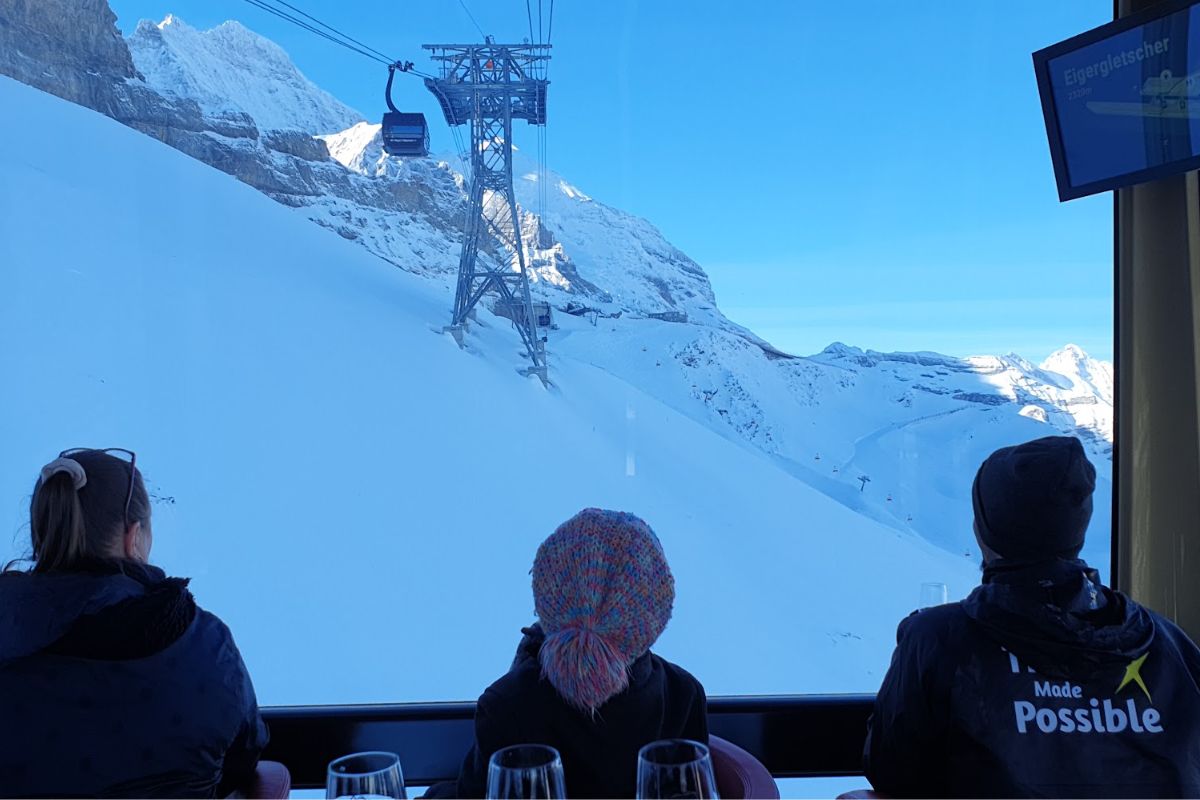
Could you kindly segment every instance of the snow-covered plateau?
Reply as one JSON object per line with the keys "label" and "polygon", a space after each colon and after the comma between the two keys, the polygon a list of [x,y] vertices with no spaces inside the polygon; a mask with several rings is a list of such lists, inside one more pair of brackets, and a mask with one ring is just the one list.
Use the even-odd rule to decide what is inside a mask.
{"label": "snow-covered plateau", "polygon": [[[678,582],[677,611],[658,649],[697,674],[711,694],[873,691],[887,666],[897,621],[916,606],[922,582],[944,582],[959,597],[978,581],[978,553],[971,532],[970,480],[983,456],[998,447],[1055,432],[1081,436],[1100,474],[1088,559],[1106,569],[1111,500],[1112,367],[1069,345],[1037,366],[1015,355],[955,358],[933,353],[881,353],[837,343],[810,357],[783,353],[722,314],[704,270],[645,220],[605,204],[551,171],[544,215],[535,214],[538,172],[521,158],[517,187],[536,294],[558,309],[549,344],[552,387],[519,376],[519,341],[507,322],[482,308],[462,350],[439,330],[449,316],[465,193],[457,158],[398,160],[383,155],[377,128],[301,75],[280,48],[235,22],[199,32],[173,17],[120,36],[105,5],[80,45],[59,59],[40,13],[62,0],[48,0],[0,37],[0,74],[0,103],[0,148],[0,364],[6,395],[0,421],[0,528],[6,560],[26,549],[28,496],[37,467],[63,447],[121,445],[136,449],[155,498],[155,559],[171,572],[192,576],[198,600],[230,622],[266,704],[470,699],[508,666],[520,627],[533,615],[528,573],[538,541],[582,505],[618,507],[643,515],[660,534]],[[734,635],[749,647],[722,647]]]}

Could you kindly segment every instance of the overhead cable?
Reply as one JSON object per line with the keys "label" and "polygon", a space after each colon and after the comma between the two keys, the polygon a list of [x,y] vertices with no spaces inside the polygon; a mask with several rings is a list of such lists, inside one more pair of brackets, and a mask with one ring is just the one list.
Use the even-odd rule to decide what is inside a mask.
{"label": "overhead cable", "polygon": [[331,26],[325,23],[284,0],[273,0],[271,1],[288,8],[323,27],[335,34],[391,62],[395,63],[397,60],[377,50]]}
{"label": "overhead cable", "polygon": [[343,47],[380,63],[387,65],[394,62],[386,60],[356,46],[330,35],[323,31],[261,0],[244,0],[249,4],[290,22],[306,30]]}
{"label": "overhead cable", "polygon": [[478,31],[480,36],[486,38],[486,36],[474,17],[464,0],[459,0],[460,5],[466,13],[469,18]]}
{"label": "overhead cable", "polygon": [[[244,0],[249,4],[261,9],[331,42],[377,62],[389,66],[406,64],[346,34],[285,0]],[[408,65],[399,71],[426,77],[433,77]],[[283,10],[279,6],[285,7],[305,18],[312,21],[313,25]]]}

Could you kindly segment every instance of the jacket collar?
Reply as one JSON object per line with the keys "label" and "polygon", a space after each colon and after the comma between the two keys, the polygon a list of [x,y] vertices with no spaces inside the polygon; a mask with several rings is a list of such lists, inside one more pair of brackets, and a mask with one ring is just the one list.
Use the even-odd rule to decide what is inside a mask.
{"label": "jacket collar", "polygon": [[1052,557],[1040,560],[994,559],[986,564],[983,571],[983,583],[997,583],[1013,585],[1059,582],[1081,573],[1087,574],[1089,578],[1095,582],[1099,583],[1099,572],[1080,559],[1076,558],[1071,559]]}
{"label": "jacket collar", "polygon": [[159,568],[134,562],[99,560],[86,560],[71,571],[38,573],[14,571],[0,573],[0,664],[39,652],[62,637],[81,617],[89,616],[129,599],[144,596],[149,588],[166,580],[165,574]]}
{"label": "jacket collar", "polygon": [[1036,668],[1040,673],[1055,676],[1086,671],[1141,655],[1151,643],[1155,628],[1146,610],[1126,597],[1100,584],[1098,573],[1080,559],[1051,559],[1031,562],[999,560],[986,565],[982,584],[962,602],[963,611],[994,639]]}

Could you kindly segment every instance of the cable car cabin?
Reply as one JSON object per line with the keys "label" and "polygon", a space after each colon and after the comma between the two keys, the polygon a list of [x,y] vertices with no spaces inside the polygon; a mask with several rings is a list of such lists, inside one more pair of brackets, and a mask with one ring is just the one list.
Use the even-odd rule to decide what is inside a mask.
{"label": "cable car cabin", "polygon": [[404,157],[426,157],[429,151],[429,132],[424,115],[420,113],[410,113],[395,111],[390,111],[384,114],[381,131],[384,149],[388,155]]}

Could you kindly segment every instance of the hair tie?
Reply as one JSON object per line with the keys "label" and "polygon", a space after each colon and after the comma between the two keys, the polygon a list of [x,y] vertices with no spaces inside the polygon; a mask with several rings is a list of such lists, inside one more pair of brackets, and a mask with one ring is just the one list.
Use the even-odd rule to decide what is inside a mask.
{"label": "hair tie", "polygon": [[86,473],[82,465],[76,460],[65,457],[59,457],[44,466],[41,470],[41,479],[43,483],[53,476],[60,473],[66,473],[70,475],[73,481],[74,489],[78,491],[86,485],[87,481]]}

